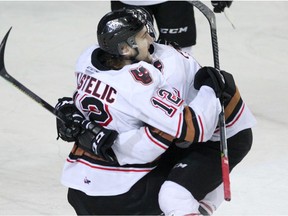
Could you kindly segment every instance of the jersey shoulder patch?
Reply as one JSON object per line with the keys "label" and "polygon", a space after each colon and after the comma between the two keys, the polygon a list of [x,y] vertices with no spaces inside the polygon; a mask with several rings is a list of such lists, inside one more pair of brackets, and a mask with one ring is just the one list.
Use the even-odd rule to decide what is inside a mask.
{"label": "jersey shoulder patch", "polygon": [[145,67],[141,65],[137,66],[139,67],[132,69],[132,67],[129,71],[133,78],[136,82],[139,82],[144,85],[150,85],[153,81],[152,77],[150,73],[149,69],[148,69]]}

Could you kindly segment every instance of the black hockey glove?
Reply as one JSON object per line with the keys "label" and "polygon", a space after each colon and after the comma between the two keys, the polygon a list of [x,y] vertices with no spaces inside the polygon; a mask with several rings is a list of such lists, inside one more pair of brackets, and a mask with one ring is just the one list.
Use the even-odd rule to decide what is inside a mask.
{"label": "black hockey glove", "polygon": [[211,87],[214,91],[216,95],[216,97],[223,101],[228,99],[228,100],[235,94],[236,90],[236,88],[233,76],[231,74],[224,71],[220,71],[220,72],[216,69],[212,67],[203,67],[198,70],[198,71],[195,76],[194,81],[194,88],[198,90],[204,85]]}
{"label": "black hockey glove", "polygon": [[229,8],[231,6],[232,2],[232,0],[228,1],[223,1],[211,0],[211,3],[214,8],[213,11],[216,13],[220,13],[225,11],[223,10],[227,7]]}
{"label": "black hockey glove", "polygon": [[76,107],[73,102],[72,98],[67,97],[63,97],[58,99],[58,103],[56,104],[55,109],[61,111],[59,112],[63,113],[66,118],[69,122],[64,122],[58,119],[56,120],[57,132],[58,135],[57,140],[59,137],[63,140],[68,142],[72,142],[76,141],[79,134],[81,133],[82,129],[80,123],[80,122],[84,120],[84,118],[80,112]]}
{"label": "black hockey glove", "polygon": [[116,163],[117,161],[116,157],[111,147],[119,134],[115,131],[106,129],[98,125],[95,122],[91,121],[84,120],[81,124],[86,130],[78,136],[78,145],[85,150],[89,152],[91,152],[105,160],[111,163]]}

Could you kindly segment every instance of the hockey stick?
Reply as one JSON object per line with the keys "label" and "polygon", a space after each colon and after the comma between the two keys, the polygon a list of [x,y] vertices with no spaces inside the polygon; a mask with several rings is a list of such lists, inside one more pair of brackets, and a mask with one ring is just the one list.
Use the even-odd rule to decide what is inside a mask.
{"label": "hockey stick", "polygon": [[[74,123],[70,120],[66,118],[64,114],[56,109],[40,97],[26,87],[8,73],[5,67],[4,58],[6,43],[12,27],[11,27],[6,34],[3,39],[0,45],[0,74],[3,78],[9,82],[28,96],[33,100],[39,104],[58,118],[58,119],[71,126],[73,126]],[[93,122],[89,121],[83,120],[80,125],[83,129],[87,129],[89,130],[96,135],[100,132],[101,128],[96,126]]]}
{"label": "hockey stick", "polygon": [[[222,171],[222,175],[224,190],[224,197],[226,201],[230,201],[231,199],[230,180],[229,171],[229,167],[228,152],[226,134],[226,128],[224,110],[224,103],[225,102],[221,101],[221,111],[219,115],[220,140],[221,158]],[[214,12],[203,3],[199,1],[189,1],[190,3],[200,10],[200,11],[207,19],[209,23],[210,27],[212,46],[214,65],[216,69],[220,70],[219,59],[218,50],[219,52],[218,45],[217,35],[216,24],[216,20]]]}
{"label": "hockey stick", "polygon": [[49,111],[59,119],[63,121],[63,122],[67,122],[68,121],[62,113],[57,110],[52,106],[44,100],[27,88],[22,84],[10,75],[7,71],[5,67],[4,58],[6,43],[10,32],[12,28],[13,27],[11,27],[6,34],[3,39],[0,45],[0,74],[2,77],[13,85],[27,95],[32,99],[38,103],[47,110]]}

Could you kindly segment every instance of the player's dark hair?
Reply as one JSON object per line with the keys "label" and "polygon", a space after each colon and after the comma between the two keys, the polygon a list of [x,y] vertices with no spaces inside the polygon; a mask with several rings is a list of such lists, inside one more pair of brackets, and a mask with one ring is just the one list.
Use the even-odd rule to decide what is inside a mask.
{"label": "player's dark hair", "polygon": [[99,56],[99,60],[106,68],[113,69],[117,70],[122,68],[124,66],[123,59],[124,61],[124,57],[122,56],[118,56],[105,52],[104,54],[103,52],[101,56]]}

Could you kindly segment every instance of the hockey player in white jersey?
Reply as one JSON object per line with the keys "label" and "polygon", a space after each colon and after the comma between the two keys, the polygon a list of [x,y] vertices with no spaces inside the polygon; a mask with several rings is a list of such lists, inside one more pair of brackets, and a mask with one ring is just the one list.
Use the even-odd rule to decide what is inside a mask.
{"label": "hockey player in white jersey", "polygon": [[[212,170],[219,167],[216,156],[219,160],[219,147],[216,142],[205,142],[210,139],[219,140],[216,129],[220,110],[219,98],[224,91],[233,98],[226,103],[228,109],[227,120],[231,125],[227,129],[227,135],[237,141],[237,133],[244,131],[243,146],[246,141],[245,150],[239,150],[231,164],[231,169],[244,157],[249,150],[252,142],[249,128],[254,124],[253,117],[243,102],[237,89],[227,92],[223,83],[217,77],[218,73],[214,68],[205,67],[199,70],[200,66],[194,59],[168,46],[153,44],[153,40],[149,34],[151,27],[146,21],[145,17],[140,10],[122,10],[106,15],[100,22],[98,26],[98,40],[101,47],[93,46],[84,52],[79,59],[76,70],[77,80],[77,90],[74,96],[74,102],[86,120],[84,124],[89,125],[89,121],[96,122],[103,126],[102,135],[109,129],[119,132],[117,140],[109,151],[101,151],[100,146],[95,146],[97,155],[85,148],[86,143],[92,144],[99,143],[99,137],[87,136],[87,130],[81,133],[68,158],[64,168],[62,180],[63,184],[69,187],[68,199],[78,214],[157,214],[161,212],[158,206],[157,197],[160,186],[168,176],[169,182],[163,186],[159,197],[162,210],[167,214],[171,212],[177,215],[179,209],[187,214],[198,212],[199,202],[208,193],[221,184],[221,174]],[[164,196],[170,189],[172,181],[172,191],[176,184],[182,189],[184,196],[188,193],[191,206],[186,209],[176,203],[171,206],[171,196]],[[207,165],[201,156],[196,164],[203,166],[200,173],[193,165],[199,158],[193,158],[194,154],[199,156],[201,151],[210,153],[213,157]],[[171,168],[183,159],[190,170],[182,172]],[[192,148],[180,149],[175,147],[172,142],[190,142]],[[211,167],[211,181],[209,172],[202,177],[197,176],[207,167]],[[170,145],[169,151],[160,160],[156,159],[165,152]],[[205,183],[200,188],[197,184],[201,181]],[[88,137],[89,142],[82,142]],[[108,162],[116,159],[117,163]],[[222,72],[226,78],[229,74]],[[65,131],[60,137],[65,137]],[[149,48],[153,45],[154,51]],[[61,108],[66,106],[57,106]]]}

